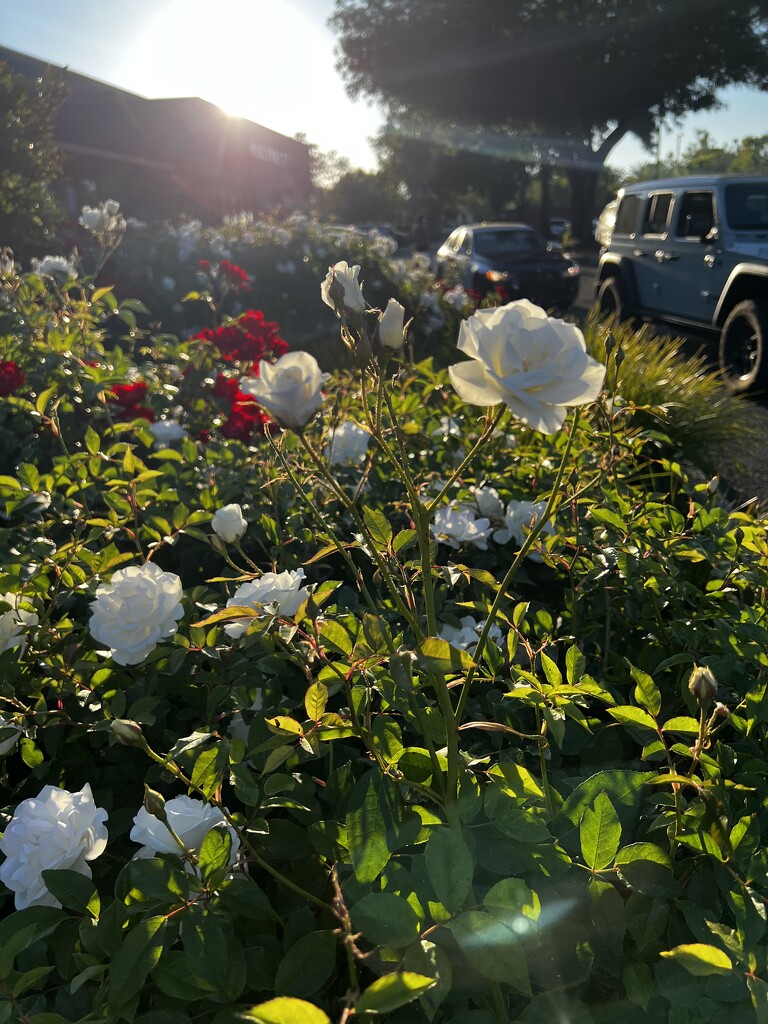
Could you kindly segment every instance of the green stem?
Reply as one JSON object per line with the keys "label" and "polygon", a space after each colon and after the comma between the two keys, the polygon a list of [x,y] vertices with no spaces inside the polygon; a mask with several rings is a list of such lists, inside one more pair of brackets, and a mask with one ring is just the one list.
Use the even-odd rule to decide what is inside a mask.
{"label": "green stem", "polygon": [[[580,408],[577,407],[566,446],[555,482],[543,513],[531,530],[500,585],[484,625],[473,657],[477,665],[480,664],[490,631],[500,607],[507,595],[507,591],[520,565],[552,516],[559,496],[560,489],[575,438],[580,417]],[[455,716],[456,725],[460,726],[471,686],[476,670],[472,667],[468,672],[461,690]]]}
{"label": "green stem", "polygon": [[492,418],[490,407],[486,416],[486,424],[480,437],[471,450],[451,476],[440,492],[429,504],[426,509],[427,516],[431,518],[432,515],[450,489],[473,459],[476,454],[488,438],[498,426],[507,410],[506,406],[502,404],[500,408]]}

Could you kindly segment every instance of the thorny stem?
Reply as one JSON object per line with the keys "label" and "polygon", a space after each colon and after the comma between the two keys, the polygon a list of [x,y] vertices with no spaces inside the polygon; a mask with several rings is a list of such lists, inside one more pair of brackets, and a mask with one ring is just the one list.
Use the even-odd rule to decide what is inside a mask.
{"label": "thorny stem", "polygon": [[[506,598],[508,588],[519,567],[540,534],[551,518],[560,494],[560,489],[577,431],[580,418],[580,409],[577,406],[566,446],[555,481],[544,511],[532,528],[505,576],[498,590],[480,635],[479,641],[473,656],[476,664],[480,664],[489,634],[500,606]],[[460,693],[455,719],[457,726],[461,724],[472,681],[476,672],[476,668],[471,668],[468,672]]]}

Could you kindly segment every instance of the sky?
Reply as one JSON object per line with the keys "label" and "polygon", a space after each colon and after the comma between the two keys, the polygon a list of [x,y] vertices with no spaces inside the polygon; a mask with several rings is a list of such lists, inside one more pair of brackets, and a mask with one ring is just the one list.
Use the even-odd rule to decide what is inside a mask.
{"label": "sky", "polygon": [[[335,66],[335,39],[326,24],[335,0],[66,0],[0,0],[0,43],[148,97],[196,95],[286,135],[302,132],[323,151],[335,150],[357,166],[372,169],[376,162],[369,141],[384,121],[380,106],[348,97]],[[662,154],[674,153],[679,142],[683,150],[694,139],[696,129],[708,130],[717,142],[728,143],[747,134],[768,134],[768,94],[733,86],[722,92],[723,110],[687,116],[680,125],[668,124],[662,132]],[[650,154],[630,135],[615,148],[608,163],[623,169],[650,159]]]}

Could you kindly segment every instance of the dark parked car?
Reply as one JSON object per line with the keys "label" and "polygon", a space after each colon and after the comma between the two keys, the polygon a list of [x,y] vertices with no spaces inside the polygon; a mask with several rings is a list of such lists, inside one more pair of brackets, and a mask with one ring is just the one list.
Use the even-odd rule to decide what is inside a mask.
{"label": "dark parked car", "polygon": [[579,266],[556,248],[551,246],[532,228],[523,224],[497,223],[459,225],[436,253],[437,275],[482,296],[491,291],[499,291],[510,299],[526,298],[546,308],[566,309],[574,302],[578,289]]}

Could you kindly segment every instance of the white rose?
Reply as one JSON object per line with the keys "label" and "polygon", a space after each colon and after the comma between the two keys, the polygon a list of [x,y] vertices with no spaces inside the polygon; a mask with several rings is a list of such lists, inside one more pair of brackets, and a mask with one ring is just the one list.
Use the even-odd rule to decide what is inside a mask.
{"label": "white rose", "polygon": [[163,572],[155,563],[149,562],[139,567],[133,566],[115,572],[110,583],[97,588],[89,628],[95,640],[109,647],[112,658],[120,665],[139,665],[155,648],[159,641],[176,633],[183,610],[181,603],[183,592],[181,581],[176,574]]}
{"label": "white rose", "polygon": [[105,212],[101,209],[88,206],[84,206],[82,209],[79,222],[85,229],[95,233],[101,232],[106,228],[107,219]]}
{"label": "white rose", "polygon": [[329,442],[324,451],[326,457],[331,465],[359,465],[365,461],[370,437],[370,432],[350,421],[346,421],[337,428],[329,432]]}
{"label": "white rose", "polygon": [[[485,625],[485,621],[478,622],[471,616],[465,616],[460,619],[460,627],[454,627],[446,624],[441,627],[437,635],[456,648],[468,650],[472,654],[478,643],[480,635]],[[489,632],[489,639],[498,646],[502,637],[501,629],[494,623]]]}
{"label": "white rose", "polygon": [[[513,500],[509,502],[506,510],[504,526],[496,530],[493,535],[493,539],[502,545],[513,539],[519,547],[523,545],[531,529],[543,515],[546,509],[546,501],[534,502]],[[542,534],[551,536],[556,532],[552,523],[548,522],[543,529]],[[532,560],[541,561],[541,556],[536,551],[530,551],[529,556]]]}
{"label": "white rose", "polygon": [[0,739],[0,757],[3,757],[12,752],[16,746],[23,732],[19,725],[0,716],[0,736],[5,733],[5,737]]}
{"label": "white rose", "polygon": [[471,544],[482,550],[486,550],[491,532],[491,526],[487,517],[476,518],[473,510],[467,506],[456,505],[439,508],[435,514],[431,528],[434,538],[457,550],[463,544]]}
{"label": "white rose", "polygon": [[47,889],[42,878],[42,871],[52,869],[68,869],[92,877],[88,863],[102,854],[106,846],[108,835],[106,827],[107,810],[95,806],[90,785],[86,784],[81,791],[74,793],[49,785],[44,787],[38,797],[22,800],[0,840],[0,849],[7,858],[0,869],[0,880],[15,893],[15,905],[18,910],[37,905],[57,907],[61,905]]}
{"label": "white rose", "polygon": [[470,404],[489,406],[504,402],[517,417],[534,429],[551,434],[562,427],[569,406],[587,404],[598,397],[605,375],[605,367],[588,356],[582,331],[573,324],[547,316],[544,310],[524,299],[493,309],[479,310],[461,325],[458,346],[471,360],[450,366],[449,373],[454,387],[462,400]]}
{"label": "white rose", "polygon": [[[205,838],[210,830],[226,819],[221,810],[198,799],[183,795],[167,801],[165,807],[168,823],[187,849],[198,855]],[[135,856],[139,859],[151,858],[159,854],[183,855],[181,849],[166,825],[142,806],[134,818],[134,824],[129,838],[142,846]],[[230,866],[235,860],[241,844],[232,827],[227,826],[233,838],[230,853]]]}
{"label": "white rose", "polygon": [[241,506],[236,503],[231,503],[217,510],[212,518],[211,525],[213,530],[221,540],[227,543],[233,543],[241,539],[246,532],[248,524],[242,514]]}
{"label": "white rose", "polygon": [[151,423],[149,429],[158,444],[162,445],[166,445],[178,442],[186,438],[187,434],[186,430],[175,420],[162,419]]}
{"label": "white rose", "polygon": [[[19,654],[24,652],[26,645],[26,639],[25,634],[28,629],[37,625],[39,621],[37,614],[18,606],[23,599],[20,595],[13,593],[0,594],[0,653],[13,649],[18,649]],[[11,605],[9,610],[2,610],[2,605]]]}
{"label": "white rose", "polygon": [[[349,266],[346,261],[341,261],[328,268],[328,274],[321,285],[321,295],[324,302],[337,312],[337,302],[333,300],[337,297],[347,313],[358,314],[364,312],[366,305],[358,279],[360,265]],[[331,295],[331,290],[335,283],[334,296]]]}
{"label": "white rose", "polygon": [[75,269],[73,260],[68,260],[64,257],[47,255],[41,260],[33,258],[31,262],[32,268],[32,272],[41,276],[46,275],[51,277],[59,283],[63,283],[71,279],[76,279],[78,275]]}
{"label": "white rose", "polygon": [[[237,588],[233,596],[227,603],[227,607],[248,607],[259,608],[276,603],[280,615],[284,617],[292,617],[309,596],[309,591],[301,586],[305,576],[303,568],[293,571],[285,571],[278,574],[271,572],[265,573],[257,580],[246,583]],[[234,639],[239,638],[248,628],[250,620],[245,619],[231,623],[224,627],[228,635]]]}
{"label": "white rose", "polygon": [[405,311],[403,306],[394,299],[390,298],[378,326],[378,335],[381,345],[386,349],[393,351],[401,351],[404,341],[404,319]]}
{"label": "white rose", "polygon": [[492,519],[503,519],[505,515],[504,505],[497,490],[489,486],[471,487],[470,489],[480,515]]}
{"label": "white rose", "polygon": [[241,382],[241,391],[254,397],[258,403],[268,410],[282,426],[299,430],[307,424],[321,406],[323,386],[331,374],[322,373],[316,359],[307,352],[298,351],[285,354],[273,364],[261,360],[259,378],[244,378]]}

